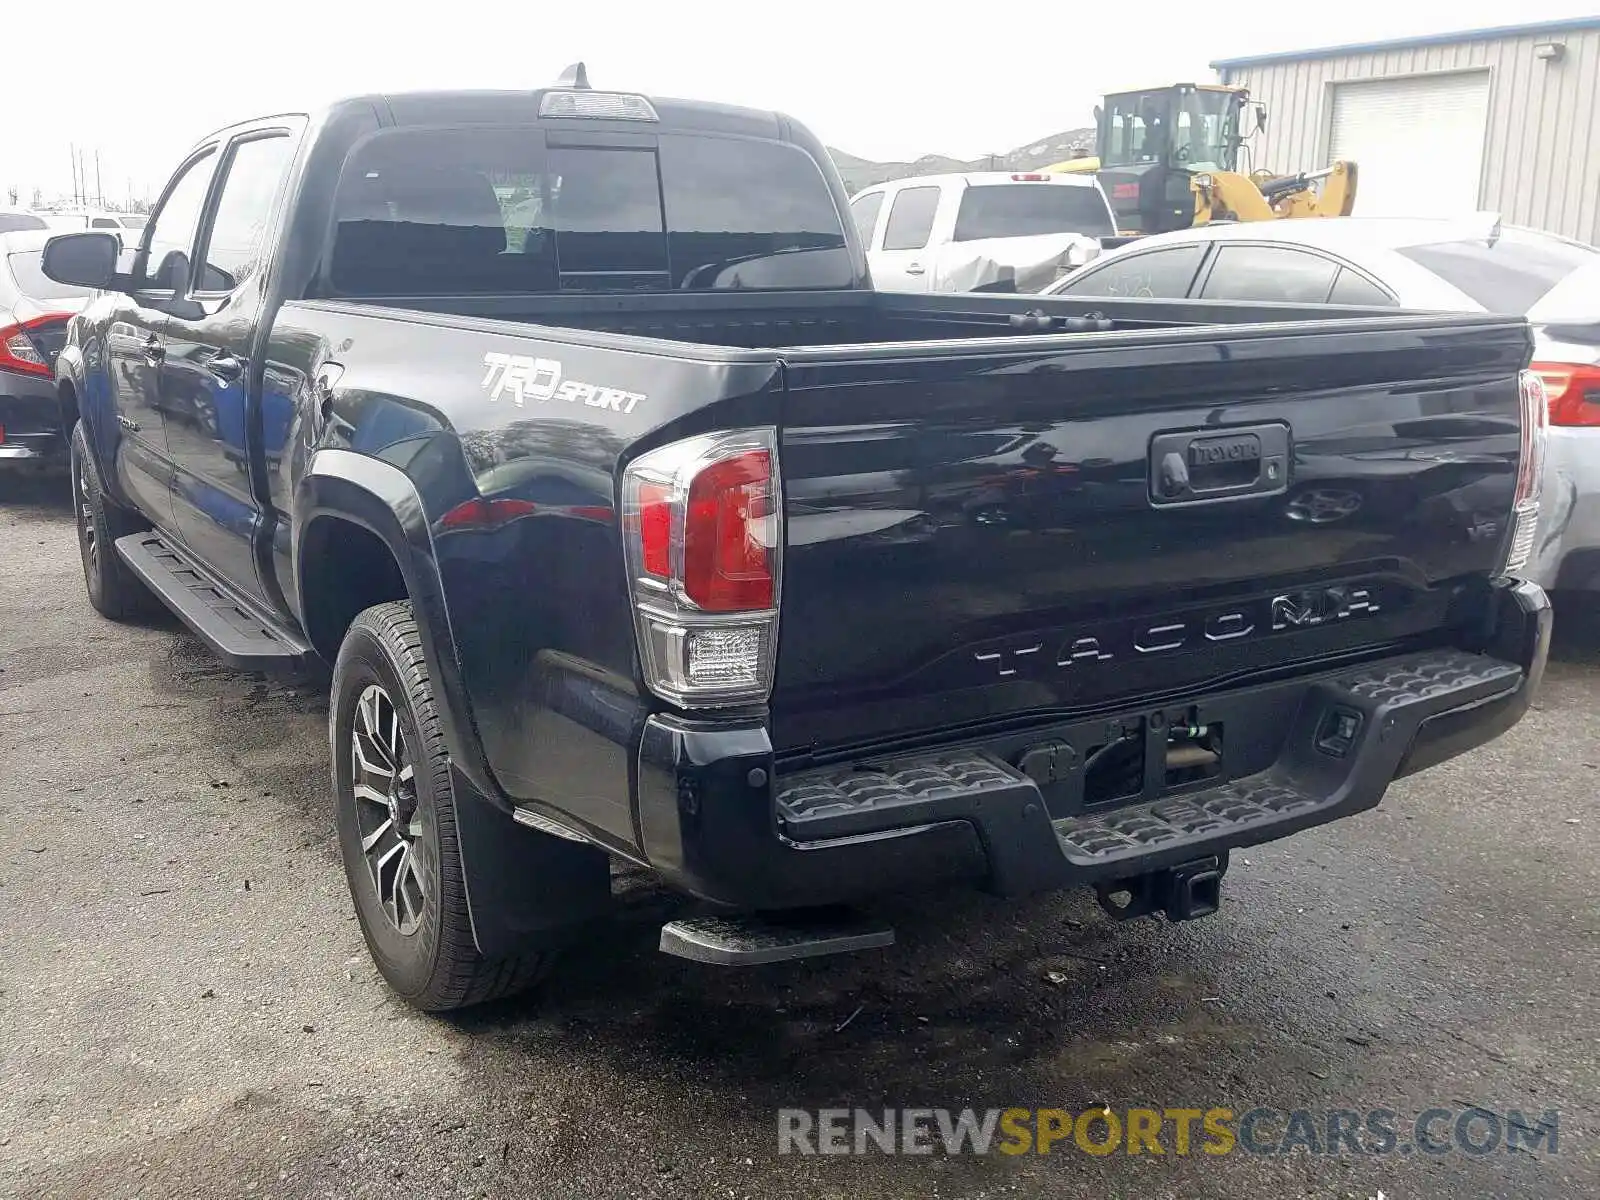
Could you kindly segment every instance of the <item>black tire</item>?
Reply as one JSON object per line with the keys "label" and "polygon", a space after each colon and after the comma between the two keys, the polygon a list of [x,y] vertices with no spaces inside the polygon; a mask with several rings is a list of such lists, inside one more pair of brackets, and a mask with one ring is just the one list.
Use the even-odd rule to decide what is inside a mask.
{"label": "black tire", "polygon": [[151,613],[155,598],[124,563],[112,544],[119,538],[149,528],[147,522],[106,495],[96,462],[89,448],[81,420],[74,426],[69,441],[70,474],[82,566],[89,600],[95,611],[114,621],[128,621]]}
{"label": "black tire", "polygon": [[[508,996],[533,984],[549,956],[541,954],[491,961],[478,953],[471,929],[457,837],[450,765],[410,602],[390,602],[359,613],[344,637],[335,665],[330,706],[332,773],[341,854],[361,929],[378,971],[398,994],[424,1012],[452,1010]],[[375,789],[384,774],[371,768],[386,757],[393,782],[382,801],[356,793],[358,723],[363,735],[361,750],[371,764],[363,773],[365,787]],[[381,732],[394,728],[397,720],[399,745]],[[376,741],[368,732],[375,726],[381,733]],[[408,767],[411,787],[404,786]]]}

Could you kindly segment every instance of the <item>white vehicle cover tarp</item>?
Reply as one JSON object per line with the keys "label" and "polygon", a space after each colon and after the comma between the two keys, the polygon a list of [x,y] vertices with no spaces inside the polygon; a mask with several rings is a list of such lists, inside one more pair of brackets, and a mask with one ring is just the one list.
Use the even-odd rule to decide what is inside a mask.
{"label": "white vehicle cover tarp", "polygon": [[1016,292],[1038,292],[1064,274],[1097,256],[1101,246],[1096,238],[1076,233],[1052,234],[953,242],[941,248],[933,290],[940,292],[969,292],[1013,278]]}

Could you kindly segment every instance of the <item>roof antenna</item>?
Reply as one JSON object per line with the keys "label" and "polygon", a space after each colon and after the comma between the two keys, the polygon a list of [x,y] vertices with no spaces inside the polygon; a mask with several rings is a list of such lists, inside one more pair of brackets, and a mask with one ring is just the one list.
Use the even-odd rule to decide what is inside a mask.
{"label": "roof antenna", "polygon": [[563,71],[556,82],[555,87],[580,90],[592,90],[588,78],[585,64],[580,61],[569,66]]}

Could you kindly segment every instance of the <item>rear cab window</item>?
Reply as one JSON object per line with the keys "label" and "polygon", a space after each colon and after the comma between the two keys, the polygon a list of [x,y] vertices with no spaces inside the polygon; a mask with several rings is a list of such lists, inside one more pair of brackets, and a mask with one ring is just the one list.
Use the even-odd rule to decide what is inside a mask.
{"label": "rear cab window", "polygon": [[953,241],[959,241],[1070,233],[1099,237],[1116,233],[1108,205],[1097,188],[1064,183],[1018,182],[969,186],[963,192],[956,219]]}
{"label": "rear cab window", "polygon": [[32,214],[0,212],[0,233],[40,230],[48,229],[48,223],[43,219]]}
{"label": "rear cab window", "polygon": [[1400,247],[1397,252],[1439,277],[1491,313],[1526,314],[1543,296],[1574,271],[1596,263],[1600,250],[1529,230],[1506,229],[1494,238],[1465,239]]}
{"label": "rear cab window", "polygon": [[672,131],[625,141],[563,131],[550,145],[537,127],[400,128],[379,133],[355,148],[344,167],[335,204],[336,228],[326,283],[333,294],[351,296],[755,289],[840,289],[855,286],[855,273],[838,208],[821,170],[804,151],[781,142]]}

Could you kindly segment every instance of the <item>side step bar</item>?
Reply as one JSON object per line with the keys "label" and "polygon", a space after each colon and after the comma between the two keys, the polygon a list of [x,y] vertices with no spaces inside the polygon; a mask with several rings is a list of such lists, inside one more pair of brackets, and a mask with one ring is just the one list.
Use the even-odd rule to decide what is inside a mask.
{"label": "side step bar", "polygon": [[151,531],[124,536],[114,542],[117,553],[136,576],[229,666],[242,670],[298,670],[310,665],[316,653],[297,633],[287,629],[167,542],[160,533]]}
{"label": "side step bar", "polygon": [[703,963],[732,966],[751,966],[891,946],[895,940],[893,928],[865,920],[857,914],[836,910],[802,911],[780,913],[768,918],[753,915],[696,917],[672,921],[662,926],[659,948],[664,953]]}

